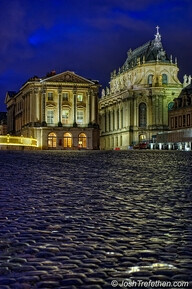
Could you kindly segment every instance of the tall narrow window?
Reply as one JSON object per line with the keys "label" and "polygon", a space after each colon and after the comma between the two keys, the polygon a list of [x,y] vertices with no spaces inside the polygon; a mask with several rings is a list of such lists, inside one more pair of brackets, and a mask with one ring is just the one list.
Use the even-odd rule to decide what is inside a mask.
{"label": "tall narrow window", "polygon": [[109,119],[108,117],[109,123],[109,131],[111,131],[111,111],[109,111],[109,116],[108,114]]}
{"label": "tall narrow window", "polygon": [[64,135],[63,144],[64,148],[71,148],[72,146],[72,135],[69,133],[65,133]]}
{"label": "tall narrow window", "polygon": [[78,143],[80,148],[86,148],[87,146],[87,138],[85,133],[81,133],[79,134]]}
{"label": "tall narrow window", "polygon": [[124,126],[123,119],[123,107],[121,110],[121,128],[125,127]]}
{"label": "tall narrow window", "polygon": [[119,110],[117,110],[117,129],[119,129]]}
{"label": "tall narrow window", "polygon": [[162,84],[168,84],[168,79],[167,74],[162,74]]}
{"label": "tall narrow window", "polygon": [[77,113],[77,123],[79,124],[83,124],[84,118],[84,111],[82,110],[78,110]]}
{"label": "tall narrow window", "polygon": [[148,76],[148,84],[151,85],[152,85],[153,80],[153,76],[154,75],[150,74]]}
{"label": "tall narrow window", "polygon": [[62,111],[62,124],[68,124],[69,120],[69,111],[70,110],[66,109]]}
{"label": "tall narrow window", "polygon": [[55,148],[56,147],[57,139],[56,134],[52,132],[53,133],[49,133],[48,138],[48,147],[51,148]]}
{"label": "tall narrow window", "polygon": [[77,100],[78,102],[82,102],[83,100],[83,95],[82,94],[78,94],[77,96]]}
{"label": "tall narrow window", "polygon": [[53,92],[48,92],[48,101],[53,101]]}
{"label": "tall narrow window", "polygon": [[48,110],[47,113],[47,124],[54,124],[54,111],[52,110]]}
{"label": "tall narrow window", "polygon": [[66,92],[64,92],[62,96],[62,101],[68,101],[68,93]]}
{"label": "tall narrow window", "polygon": [[144,103],[140,103],[139,108],[139,127],[146,127],[147,123],[147,111],[146,104]]}

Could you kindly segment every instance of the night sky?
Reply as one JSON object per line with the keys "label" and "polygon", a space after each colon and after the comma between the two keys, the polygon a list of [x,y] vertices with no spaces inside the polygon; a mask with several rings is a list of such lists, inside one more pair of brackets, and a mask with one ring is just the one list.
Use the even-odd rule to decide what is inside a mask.
{"label": "night sky", "polygon": [[163,45],[168,55],[173,54],[173,59],[177,57],[180,70],[179,78],[182,82],[184,74],[192,74],[192,0],[187,0],[32,0],[0,0],[0,36],[1,41],[0,50],[0,111],[7,111],[4,101],[7,90],[18,90],[27,79],[35,75],[42,77],[54,69],[58,73],[69,70],[87,78],[98,80],[104,88],[110,80],[110,72],[121,67],[126,59],[129,48],[135,48],[154,38],[156,31],[155,27],[159,25]]}

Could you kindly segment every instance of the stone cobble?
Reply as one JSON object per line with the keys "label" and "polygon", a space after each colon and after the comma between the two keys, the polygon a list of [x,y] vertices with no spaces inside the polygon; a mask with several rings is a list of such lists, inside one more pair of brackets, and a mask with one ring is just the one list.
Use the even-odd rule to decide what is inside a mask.
{"label": "stone cobble", "polygon": [[[192,165],[192,152],[186,152],[117,151],[107,152],[88,152],[84,151],[72,152],[10,152],[0,152],[0,164],[3,169],[0,178],[0,289],[36,289],[40,288],[73,289],[91,289],[126,288],[127,282],[142,280],[147,282],[151,281],[188,282],[188,289],[192,284],[192,188],[190,176]],[[153,288],[149,284],[146,288]],[[116,285],[112,286],[115,279]],[[141,288],[140,285],[133,288]]]}

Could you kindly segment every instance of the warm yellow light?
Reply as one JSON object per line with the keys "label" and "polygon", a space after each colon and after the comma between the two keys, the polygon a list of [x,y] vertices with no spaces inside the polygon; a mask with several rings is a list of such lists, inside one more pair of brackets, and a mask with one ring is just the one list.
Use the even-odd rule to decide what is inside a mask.
{"label": "warm yellow light", "polygon": [[0,145],[13,146],[26,146],[37,147],[37,140],[31,137],[32,138],[29,138],[21,136],[2,135],[0,137]]}

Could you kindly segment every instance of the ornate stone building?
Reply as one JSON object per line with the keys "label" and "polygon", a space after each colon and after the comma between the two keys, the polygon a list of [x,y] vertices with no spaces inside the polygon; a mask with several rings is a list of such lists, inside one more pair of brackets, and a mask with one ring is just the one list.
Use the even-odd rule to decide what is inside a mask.
{"label": "ornate stone building", "polygon": [[192,150],[192,89],[191,76],[187,77],[185,74],[184,79],[184,87],[178,97],[174,99],[174,103],[173,107],[169,111],[169,132],[159,133],[157,136],[157,142],[160,149],[163,148],[169,149]]}
{"label": "ornate stone building", "polygon": [[97,81],[89,80],[69,71],[58,74],[52,72],[44,78],[33,77],[26,82],[17,93],[13,92],[8,92],[6,98],[8,125],[8,133],[16,135],[22,135],[26,137],[35,137],[38,141],[38,147],[42,149],[75,149],[79,148],[92,149],[99,149],[99,143],[98,108],[98,94],[100,85]]}
{"label": "ornate stone building", "polygon": [[101,149],[113,149],[117,147],[124,149],[139,143],[154,143],[157,133],[168,129],[168,110],[172,107],[174,98],[178,96],[183,86],[178,79],[178,72],[177,59],[173,63],[172,56],[168,56],[162,45],[160,32],[157,26],[157,32],[154,40],[148,42],[132,51],[131,48],[128,52],[127,58],[125,62],[118,72],[114,71],[111,74],[110,87],[102,90],[102,97],[99,103],[100,124],[101,132],[101,137],[100,141]]}

